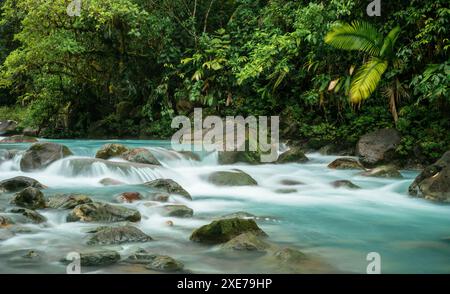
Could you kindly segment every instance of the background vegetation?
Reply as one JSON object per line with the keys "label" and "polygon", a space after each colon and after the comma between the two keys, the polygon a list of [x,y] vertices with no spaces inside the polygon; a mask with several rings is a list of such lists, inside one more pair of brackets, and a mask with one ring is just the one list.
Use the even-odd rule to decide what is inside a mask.
{"label": "background vegetation", "polygon": [[[69,17],[65,11],[70,1],[58,0],[2,0],[1,5],[0,38],[0,119],[18,119],[22,126],[38,128],[43,136],[58,138],[77,137],[166,137],[172,134],[170,127],[171,118],[178,114],[190,114],[195,106],[207,107],[207,112],[223,115],[281,115],[283,138],[307,142],[310,147],[319,148],[331,142],[339,142],[341,147],[352,146],[363,133],[381,127],[396,127],[404,137],[398,152],[406,156],[433,160],[450,148],[449,42],[450,12],[447,0],[382,1],[382,17],[370,17],[366,15],[367,0],[292,1],[279,0],[84,0],[80,17]],[[390,50],[368,50],[364,44],[352,49],[353,43],[325,41],[327,34],[343,28],[343,23],[366,25],[365,29],[353,31],[348,36],[356,42],[362,38],[381,40],[393,39]],[[352,88],[361,77],[358,73],[376,59],[382,66],[382,76],[369,78],[372,83],[361,96],[356,95]]]}

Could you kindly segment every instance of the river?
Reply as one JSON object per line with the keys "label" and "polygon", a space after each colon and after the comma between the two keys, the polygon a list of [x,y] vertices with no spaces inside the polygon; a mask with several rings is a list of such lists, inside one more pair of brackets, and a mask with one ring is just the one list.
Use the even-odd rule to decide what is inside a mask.
{"label": "river", "polygon": [[[317,154],[306,154],[311,159],[307,164],[262,165],[254,166],[244,165],[218,166],[216,154],[203,154],[200,162],[169,153],[170,142],[126,140],[112,141],[90,140],[48,140],[67,145],[78,158],[93,158],[101,145],[108,143],[120,143],[130,147],[140,147],[149,148],[163,165],[159,169],[131,169],[127,171],[109,168],[99,162],[79,169],[72,168],[69,158],[55,162],[45,170],[26,174],[19,170],[20,156],[0,164],[0,180],[22,175],[34,178],[50,188],[44,190],[45,195],[74,192],[89,194],[93,199],[111,202],[118,193],[135,191],[145,193],[147,188],[139,184],[158,178],[171,178],[180,184],[192,195],[193,201],[174,199],[194,209],[194,217],[187,219],[166,218],[153,208],[139,202],[126,205],[140,211],[143,220],[136,225],[155,240],[145,244],[131,244],[109,247],[125,255],[140,247],[181,260],[190,271],[196,273],[272,273],[278,270],[270,264],[256,261],[258,257],[238,253],[225,253],[216,247],[200,245],[188,240],[193,230],[222,215],[239,211],[244,211],[261,217],[257,223],[269,236],[270,241],[282,246],[297,248],[303,252],[319,258],[340,272],[365,273],[369,262],[365,259],[370,252],[380,253],[383,273],[450,273],[450,243],[444,239],[450,237],[450,207],[407,196],[407,188],[418,174],[413,171],[402,171],[403,179],[368,178],[358,175],[358,171],[344,171],[328,169],[327,165],[337,157]],[[26,224],[30,231],[0,242],[0,273],[65,273],[65,266],[59,261],[69,252],[85,250],[86,231],[96,224],[66,223],[65,218],[69,211],[49,210],[38,211],[49,220],[43,225]],[[238,168],[255,178],[259,185],[255,187],[217,187],[205,181],[205,175],[221,170],[228,170]],[[134,267],[117,265],[91,270],[96,273],[117,272],[142,272]],[[336,189],[329,184],[336,180],[349,180],[363,188],[358,190]],[[117,186],[103,187],[99,182],[102,178],[114,178],[127,184]],[[30,250],[41,252],[41,259],[26,260],[19,257]],[[17,149],[26,149],[29,144],[4,144],[0,148]],[[0,208],[7,206],[11,195],[0,193]],[[282,180],[300,181],[301,185],[285,187]],[[290,193],[280,193],[280,189],[296,189]],[[175,226],[166,226],[166,220],[172,220]]]}

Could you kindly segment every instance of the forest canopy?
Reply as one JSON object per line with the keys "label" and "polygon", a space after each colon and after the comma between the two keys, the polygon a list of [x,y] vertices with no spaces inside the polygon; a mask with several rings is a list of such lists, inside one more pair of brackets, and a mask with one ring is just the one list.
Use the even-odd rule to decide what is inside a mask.
{"label": "forest canopy", "polygon": [[395,127],[402,133],[402,143],[397,152],[406,156],[420,156],[432,162],[450,148],[450,94],[449,29],[450,9],[446,0],[382,1],[381,17],[370,17],[366,14],[367,0],[293,1],[279,0],[83,0],[80,16],[68,16],[67,10],[70,0],[2,0],[1,4],[0,41],[0,119],[14,119],[20,122],[19,126],[37,128],[42,136],[57,138],[139,137],[144,138],[165,138],[173,134],[169,124],[176,114],[192,114],[194,107],[203,107],[205,112],[221,115],[280,115],[283,138],[307,142],[311,148],[319,148],[331,142],[352,146],[364,132],[378,128]]}

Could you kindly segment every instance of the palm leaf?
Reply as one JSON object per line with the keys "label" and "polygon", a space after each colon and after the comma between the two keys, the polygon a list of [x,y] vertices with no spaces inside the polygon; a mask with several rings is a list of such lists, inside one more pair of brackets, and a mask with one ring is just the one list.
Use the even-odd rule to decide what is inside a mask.
{"label": "palm leaf", "polygon": [[380,81],[382,76],[386,70],[388,66],[388,61],[373,57],[375,58],[371,59],[360,68],[356,74],[352,82],[350,90],[350,98],[351,102],[356,104],[366,99],[374,92],[378,85]]}
{"label": "palm leaf", "polygon": [[372,55],[378,56],[381,49],[382,35],[377,31],[375,27],[368,23],[364,22],[352,22],[351,24],[341,23],[336,26],[326,35],[325,40],[326,43],[336,48],[346,50],[356,50],[368,53]]}
{"label": "palm leaf", "polygon": [[380,52],[380,56],[385,58],[391,56],[394,51],[394,46],[396,42],[401,30],[399,26],[397,26],[389,32],[389,33],[384,40],[384,42],[382,48]]}

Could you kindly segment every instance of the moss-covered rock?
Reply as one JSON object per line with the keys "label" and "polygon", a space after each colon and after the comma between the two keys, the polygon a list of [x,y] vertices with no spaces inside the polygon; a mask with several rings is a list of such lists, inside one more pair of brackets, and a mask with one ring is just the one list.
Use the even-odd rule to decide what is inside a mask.
{"label": "moss-covered rock", "polygon": [[57,209],[74,209],[76,206],[93,202],[91,198],[89,196],[81,194],[61,194],[59,195],[55,195],[51,197],[49,197],[46,204],[48,208]]}
{"label": "moss-covered rock", "polygon": [[[80,252],[80,265],[87,267],[105,266],[112,265],[120,261],[121,257],[119,253],[115,251],[111,250],[102,250],[104,251],[84,252]],[[62,262],[67,263],[73,262],[66,257],[62,259]]]}
{"label": "moss-covered rock", "polygon": [[148,242],[152,240],[152,238],[144,233],[140,230],[134,226],[126,225],[127,226],[113,227],[101,227],[91,236],[87,242],[88,245],[108,245],[128,243]]}
{"label": "moss-covered rock", "polygon": [[183,270],[184,269],[184,265],[182,262],[178,261],[173,258],[169,256],[159,255],[158,255],[148,264],[147,264],[146,268],[152,270],[164,272],[178,272]]}
{"label": "moss-covered rock", "polygon": [[450,151],[444,154],[437,162],[425,168],[417,177],[414,182],[410,185],[409,189],[409,193],[411,196],[423,198],[434,201],[441,202],[450,202]]}
{"label": "moss-covered rock", "polygon": [[266,236],[266,233],[260,229],[254,220],[250,220],[237,218],[217,220],[194,231],[189,239],[196,242],[211,244],[218,244],[227,242],[237,236],[243,233],[251,232],[258,236]]}
{"label": "moss-covered rock", "polygon": [[231,171],[220,171],[212,173],[208,177],[208,182],[218,186],[255,186],[258,184],[256,180],[246,173],[240,170],[235,169]]}
{"label": "moss-covered rock", "polygon": [[148,149],[142,148],[136,148],[128,151],[122,154],[121,157],[125,160],[132,162],[146,164],[157,165],[161,165],[160,163],[155,157]]}
{"label": "moss-covered rock", "polygon": [[39,189],[31,187],[29,187],[15,194],[11,201],[12,204],[29,209],[35,210],[36,209],[42,209],[46,207],[46,205],[45,198],[43,194]]}
{"label": "moss-covered rock", "polygon": [[24,222],[29,222],[37,224],[43,223],[47,221],[47,219],[36,211],[24,208],[13,208],[7,211],[10,213],[23,215],[22,216],[27,220]]}
{"label": "moss-covered rock", "polygon": [[184,205],[176,204],[172,205],[166,205],[161,208],[163,215],[172,217],[176,217],[185,218],[192,217],[194,212],[192,209]]}
{"label": "moss-covered rock", "polygon": [[4,180],[0,182],[0,192],[16,192],[22,190],[26,188],[31,187],[39,189],[43,189],[48,188],[36,180],[28,177],[19,176],[13,178]]}
{"label": "moss-covered rock", "polygon": [[351,158],[339,158],[337,159],[328,165],[328,168],[333,169],[346,170],[350,169],[359,170],[364,170],[364,167],[360,164],[358,160]]}
{"label": "moss-covered rock", "polygon": [[74,222],[78,221],[85,222],[118,222],[125,221],[136,222],[140,221],[141,217],[139,211],[132,209],[115,205],[97,202],[92,203],[84,204],[75,207],[67,217],[67,222]]}
{"label": "moss-covered rock", "polygon": [[121,144],[106,144],[101,147],[97,152],[95,157],[97,158],[106,160],[115,157],[119,157],[123,154],[129,151],[129,149],[123,145]]}
{"label": "moss-covered rock", "polygon": [[263,240],[262,240],[261,236],[258,236],[251,232],[247,233],[244,233],[235,237],[222,245],[222,249],[230,250],[243,251],[257,251],[264,252],[272,246]]}

